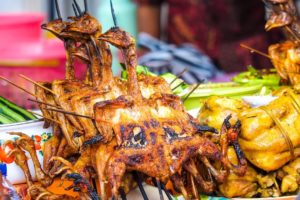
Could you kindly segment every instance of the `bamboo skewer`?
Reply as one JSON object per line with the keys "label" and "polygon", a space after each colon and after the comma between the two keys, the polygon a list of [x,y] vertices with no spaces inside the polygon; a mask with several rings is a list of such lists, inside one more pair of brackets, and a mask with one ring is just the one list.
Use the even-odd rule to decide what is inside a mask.
{"label": "bamboo skewer", "polygon": [[78,19],[79,15],[78,12],[74,3],[72,3],[72,7],[75,15]]}
{"label": "bamboo skewer", "polygon": [[56,95],[52,90],[40,84],[33,80],[28,77],[25,76],[21,74],[19,74],[19,76],[28,81],[32,83],[45,90],[55,95]]}
{"label": "bamboo skewer", "polygon": [[286,30],[295,38],[298,43],[300,42],[300,40],[298,36],[296,35],[294,31],[293,32],[289,26],[285,26]]}
{"label": "bamboo skewer", "polygon": [[60,125],[61,125],[61,122],[58,121],[54,119],[47,117],[46,117],[41,114],[31,111],[27,110],[29,112],[35,115],[40,116],[47,120],[52,121]]}
{"label": "bamboo skewer", "polygon": [[175,77],[170,83],[170,86],[178,79],[186,72],[188,71],[188,68],[185,68],[183,71],[176,75],[176,79]]}
{"label": "bamboo skewer", "polygon": [[179,87],[184,84],[184,81],[182,82],[170,90],[174,91]]}
{"label": "bamboo skewer", "polygon": [[20,86],[19,86],[11,81],[7,79],[2,76],[0,76],[0,80],[1,79],[7,82],[21,90],[31,95],[32,96],[33,96],[37,98],[38,98],[36,95],[31,92]]}
{"label": "bamboo skewer", "polygon": [[84,4],[85,12],[84,11],[85,15],[88,11],[88,7],[87,0],[84,0]]}
{"label": "bamboo skewer", "polygon": [[240,44],[240,46],[246,49],[250,50],[250,52],[254,52],[262,56],[269,58],[271,60],[273,60],[273,58],[267,54],[264,53],[260,51],[248,46],[244,44]]}
{"label": "bamboo skewer", "polygon": [[183,100],[184,103],[194,91],[199,87],[201,83],[198,83],[188,94]]}
{"label": "bamboo skewer", "polygon": [[46,105],[52,107],[59,109],[61,109],[61,107],[47,103],[37,100],[31,99],[29,97],[28,101],[31,101],[37,103]]}
{"label": "bamboo skewer", "polygon": [[62,18],[60,10],[58,3],[58,1],[57,0],[53,1],[55,2],[56,12],[57,10],[58,19],[62,19]]}
{"label": "bamboo skewer", "polygon": [[285,65],[285,63],[280,60],[273,58],[267,54],[265,53],[263,53],[263,52],[248,46],[244,44],[240,44],[240,46],[246,49],[247,49],[252,53],[256,53],[271,60],[271,61],[273,60],[282,64]]}
{"label": "bamboo skewer", "polygon": [[79,16],[82,16],[82,11],[76,0],[73,0],[73,2],[79,13]]}
{"label": "bamboo skewer", "polygon": [[[273,58],[267,54],[264,53],[260,51],[248,46],[244,44],[240,44],[240,46],[246,49],[250,50],[251,53],[253,53],[253,52],[258,54],[271,60],[271,61],[273,60],[285,66],[287,65],[282,61],[278,59]],[[282,71],[288,72],[284,69]]]}
{"label": "bamboo skewer", "polygon": [[92,117],[79,114],[72,112],[70,112],[62,110],[49,108],[45,108],[45,110],[47,110],[57,112],[63,113],[69,115],[73,115],[79,117],[91,119],[94,119]]}

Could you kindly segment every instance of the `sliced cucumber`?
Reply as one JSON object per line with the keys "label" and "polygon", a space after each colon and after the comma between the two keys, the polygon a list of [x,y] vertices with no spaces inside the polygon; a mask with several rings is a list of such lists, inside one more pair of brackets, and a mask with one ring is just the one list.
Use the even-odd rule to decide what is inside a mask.
{"label": "sliced cucumber", "polygon": [[[229,85],[233,83],[226,83],[222,84],[218,83],[219,84],[203,84],[198,87],[190,96],[190,98],[200,97],[202,98],[212,96],[233,96],[249,94],[253,94],[260,91],[261,90],[263,86],[262,84],[250,85],[240,85],[234,84],[236,85]],[[190,90],[196,86],[190,86],[190,88],[185,90],[181,93],[178,95],[184,98],[185,96],[189,94]]]}
{"label": "sliced cucumber", "polygon": [[[24,118],[26,119],[24,120],[33,120],[38,118],[36,117],[31,113],[24,109],[18,106],[12,102],[0,96],[0,103],[1,103],[6,106],[10,109],[14,111],[16,113],[20,115]],[[10,117],[12,117],[11,115]]]}
{"label": "sliced cucumber", "polygon": [[22,122],[27,120],[24,117],[13,110],[9,108],[9,107],[4,104],[0,102],[0,113],[6,116],[11,118],[12,119],[16,122]]}
{"label": "sliced cucumber", "polygon": [[8,117],[0,113],[0,124],[7,124],[14,123],[17,122]]}

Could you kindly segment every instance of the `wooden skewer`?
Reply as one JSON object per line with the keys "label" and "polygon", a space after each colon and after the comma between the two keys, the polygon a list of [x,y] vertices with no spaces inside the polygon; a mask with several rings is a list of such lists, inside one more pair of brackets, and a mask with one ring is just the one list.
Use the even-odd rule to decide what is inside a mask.
{"label": "wooden skewer", "polygon": [[179,87],[184,84],[184,81],[182,82],[170,90],[174,91]]}
{"label": "wooden skewer", "polygon": [[77,11],[74,3],[72,3],[73,11],[74,12],[76,17],[79,18],[79,15]]}
{"label": "wooden skewer", "polygon": [[278,59],[273,58],[267,54],[264,53],[260,51],[248,46],[244,44],[240,44],[240,46],[249,50],[251,51],[249,52],[253,52],[265,57],[271,60],[273,60],[284,65],[286,64],[282,61]]}
{"label": "wooden skewer", "polygon": [[52,90],[40,84],[33,80],[28,77],[25,76],[21,74],[19,74],[19,76],[32,83],[36,85],[49,92],[55,95],[56,95]]}
{"label": "wooden skewer", "polygon": [[94,119],[92,117],[78,114],[73,112],[70,112],[62,110],[49,108],[44,108],[47,110],[57,112],[63,113],[69,115],[73,115],[79,117],[91,119]]}
{"label": "wooden skewer", "polygon": [[185,68],[183,71],[176,75],[176,77],[170,82],[170,86],[179,78],[186,72],[188,71],[188,68]]}
{"label": "wooden skewer", "polygon": [[[286,64],[282,61],[278,59],[273,58],[267,54],[264,53],[260,51],[250,47],[244,44],[240,44],[240,46],[249,50],[251,51],[249,52],[254,52],[271,60],[273,60],[277,62],[282,64],[282,65],[286,66]],[[281,71],[285,71],[287,70],[283,70]]]}
{"label": "wooden skewer", "polygon": [[189,93],[184,99],[183,102],[185,102],[192,93],[199,87],[201,83],[198,83]]}
{"label": "wooden skewer", "polygon": [[79,15],[82,16],[82,13],[81,9],[76,0],[73,0],[73,2],[78,11]]}
{"label": "wooden skewer", "polygon": [[84,0],[85,13],[84,11],[85,15],[88,11],[88,5],[87,0]]}
{"label": "wooden skewer", "polygon": [[41,114],[31,111],[27,110],[29,112],[35,115],[43,117],[43,118],[48,120],[51,121],[52,121],[60,125],[62,124],[58,121],[54,119],[47,117],[46,117]]}
{"label": "wooden skewer", "polygon": [[293,32],[289,26],[285,26],[286,30],[298,41],[296,42],[300,42],[300,40],[298,36],[296,35],[294,31]]}
{"label": "wooden skewer", "polygon": [[60,10],[58,3],[58,1],[57,0],[53,1],[55,2],[56,12],[57,10],[58,19],[62,19],[62,18]]}
{"label": "wooden skewer", "polygon": [[32,96],[36,97],[37,99],[38,97],[36,95],[29,91],[20,86],[19,86],[7,79],[1,76],[0,75],[0,79],[1,79],[7,82],[21,90],[31,95]]}
{"label": "wooden skewer", "polygon": [[37,100],[31,99],[29,97],[28,101],[31,101],[37,103],[46,105],[52,107],[56,108],[61,109],[61,107],[47,103]]}
{"label": "wooden skewer", "polygon": [[264,53],[260,51],[250,47],[244,44],[240,44],[240,46],[249,50],[252,52],[254,52],[265,57],[269,58],[270,60],[274,60],[272,57],[267,54]]}

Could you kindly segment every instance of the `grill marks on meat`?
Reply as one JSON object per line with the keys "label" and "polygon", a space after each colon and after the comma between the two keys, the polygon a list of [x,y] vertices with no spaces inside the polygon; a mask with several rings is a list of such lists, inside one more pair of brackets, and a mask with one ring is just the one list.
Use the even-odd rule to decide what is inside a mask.
{"label": "grill marks on meat", "polygon": [[114,100],[106,101],[95,104],[95,117],[96,123],[99,129],[105,127],[112,128],[117,140],[118,146],[109,159],[107,168],[108,178],[113,185],[113,191],[116,195],[123,176],[126,170],[135,170],[164,181],[180,170],[185,161],[198,154],[205,156],[211,159],[218,159],[221,155],[217,146],[207,139],[199,135],[195,135],[198,129],[190,119],[189,115],[185,113],[181,102],[176,96],[165,94],[156,94],[147,99],[143,99],[143,106],[136,105],[133,99],[129,96],[122,96]]}

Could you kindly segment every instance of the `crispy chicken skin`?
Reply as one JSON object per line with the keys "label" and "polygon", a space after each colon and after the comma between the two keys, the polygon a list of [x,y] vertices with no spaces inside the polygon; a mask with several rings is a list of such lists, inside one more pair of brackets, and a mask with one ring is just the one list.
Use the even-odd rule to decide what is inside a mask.
{"label": "crispy chicken skin", "polygon": [[281,28],[281,29],[285,35],[287,40],[277,44],[270,45],[269,50],[268,50],[271,60],[277,71],[281,77],[283,82],[288,83],[294,85],[300,82],[300,78],[299,71],[300,73],[299,53],[300,23],[299,18],[295,4],[293,0],[284,0],[280,1],[272,0],[263,0],[269,10],[267,24],[266,22],[265,29],[268,31],[275,28]]}

